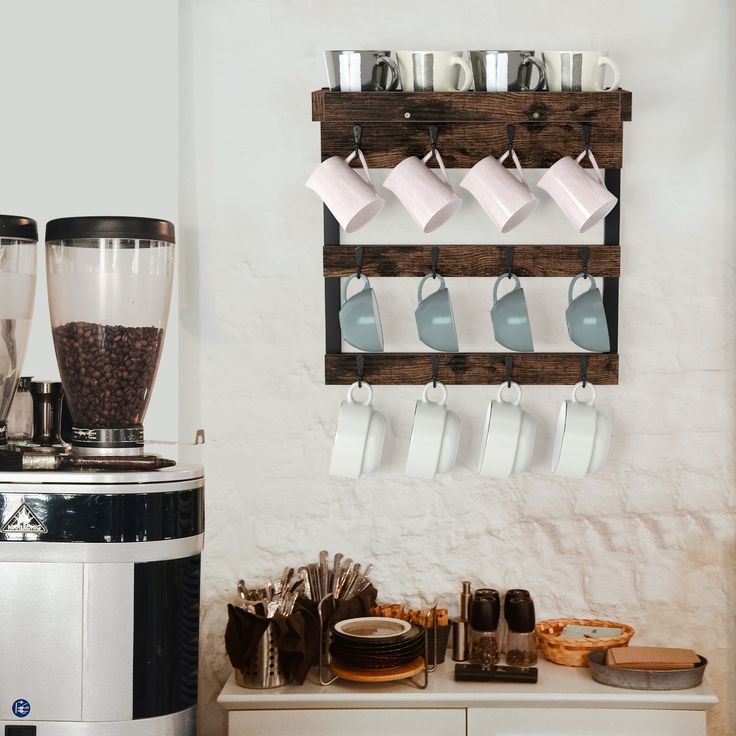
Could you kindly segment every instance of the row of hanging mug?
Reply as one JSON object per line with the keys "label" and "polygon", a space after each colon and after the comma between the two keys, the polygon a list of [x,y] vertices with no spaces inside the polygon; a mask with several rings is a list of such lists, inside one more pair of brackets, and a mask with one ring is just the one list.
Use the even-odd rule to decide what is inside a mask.
{"label": "row of hanging mug", "polygon": [[[620,84],[620,71],[617,63],[604,51],[543,51],[541,61],[531,50],[409,51],[366,50],[332,50],[324,52],[329,88],[333,91],[351,92],[372,91],[395,91],[401,86],[403,91],[422,92],[461,92],[471,90],[493,92],[518,91],[542,91],[545,87],[550,91],[616,91]],[[605,67],[609,67],[614,75],[609,87],[604,86]],[[532,68],[537,69],[537,82],[532,86]]]}
{"label": "row of hanging mug", "polygon": [[[573,387],[571,399],[562,402],[557,421],[551,461],[552,473],[565,477],[580,478],[601,470],[608,456],[611,434],[611,420],[595,407],[595,387],[584,379]],[[522,388],[509,379],[499,387],[496,398],[489,403],[485,418],[477,473],[482,476],[505,478],[527,471],[531,463],[536,435],[536,422],[532,415],[521,408]],[[347,398],[341,405],[330,464],[330,475],[355,478],[379,468],[388,423],[386,417],[372,407],[373,389],[364,381],[356,381],[348,390]],[[430,478],[449,471],[455,466],[461,431],[461,419],[446,407],[448,389],[441,382],[434,380],[425,385],[421,398],[416,403],[406,467],[407,476]],[[361,400],[355,396],[362,387],[366,396]],[[434,388],[439,391],[439,397],[433,400],[430,395]],[[507,390],[512,393],[508,399],[503,396]],[[587,398],[579,397],[587,390]]]}
{"label": "row of hanging mug", "polygon": [[[354,126],[354,150],[346,159],[334,155],[322,162],[309,177],[306,186],[316,192],[347,233],[355,232],[372,220],[384,207],[385,201],[377,192],[360,145],[362,126]],[[437,148],[438,126],[430,126],[431,150],[421,159],[416,156],[407,157],[391,170],[383,186],[395,194],[424,233],[433,232],[448,220],[463,204],[450,184],[441,154]],[[603,175],[589,146],[591,126],[583,123],[584,150],[575,158],[565,156],[552,165],[538,182],[538,186],[550,195],[579,234],[586,232],[612,211],[618,199],[606,188]],[[518,157],[513,148],[514,126],[508,125],[508,150],[498,158],[488,156],[474,165],[460,183],[460,187],[470,192],[502,233],[507,233],[524,221],[537,207],[539,202],[527,182]],[[362,178],[349,164],[358,156],[366,177]],[[434,156],[439,166],[439,177],[426,164]],[[592,175],[587,174],[580,164],[587,156],[592,166]],[[503,165],[510,156],[514,164],[519,178]]]}
{"label": "row of hanging mug", "polygon": [[[357,349],[367,352],[382,352],[384,348],[383,330],[375,292],[366,276],[357,271],[342,281],[339,318],[343,339]],[[568,290],[568,305],[565,312],[568,334],[573,343],[586,350],[597,352],[610,352],[610,340],[608,326],[601,292],[587,269],[571,280]],[[435,270],[421,278],[418,288],[415,318],[419,338],[427,347],[444,352],[458,352],[459,348],[456,326],[449,291],[442,276]],[[510,350],[521,352],[534,352],[534,345],[526,298],[519,278],[510,270],[497,278],[492,291],[491,321],[495,340]],[[360,281],[364,287],[348,298],[348,287],[353,279]],[[424,287],[429,279],[438,281],[438,289],[425,296]],[[588,289],[574,297],[575,286],[581,278],[588,282]],[[513,289],[499,297],[499,288],[507,281],[513,281]]]}

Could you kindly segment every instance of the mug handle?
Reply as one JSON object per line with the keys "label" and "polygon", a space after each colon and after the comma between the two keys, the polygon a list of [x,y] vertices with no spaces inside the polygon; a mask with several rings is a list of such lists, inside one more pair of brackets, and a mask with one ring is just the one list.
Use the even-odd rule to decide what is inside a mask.
{"label": "mug handle", "polygon": [[422,394],[422,401],[429,403],[435,403],[443,407],[446,404],[448,392],[446,387],[441,381],[436,381],[436,388],[439,388],[442,392],[442,397],[440,401],[436,402],[431,402],[428,398],[428,394],[431,388],[435,388],[434,383],[430,382],[426,384]]}
{"label": "mug handle", "polygon": [[391,80],[385,90],[386,91],[393,91],[397,89],[399,81],[399,70],[396,62],[388,56],[384,55],[380,55],[377,58],[377,64],[385,64],[389,69],[391,76]]}
{"label": "mug handle", "polygon": [[429,152],[422,158],[422,162],[426,164],[430,159],[434,156],[438,163],[441,177],[444,182],[447,186],[450,186],[443,160],[438,150],[435,148]]}
{"label": "mug handle", "polygon": [[452,66],[460,66],[464,72],[465,76],[463,84],[457,88],[452,91],[467,91],[469,90],[473,80],[472,68],[468,61],[463,56],[457,55],[452,55],[450,62]]}
{"label": "mug handle", "polygon": [[345,163],[349,165],[353,161],[356,156],[358,156],[365,174],[368,182],[375,191],[375,186],[362,150],[359,148],[354,151],[345,159]]}
{"label": "mug handle", "polygon": [[358,276],[357,272],[352,274],[348,277],[342,281],[341,288],[341,308],[344,306],[347,300],[347,292],[348,286],[351,281],[356,278],[360,280],[364,280],[365,282],[363,290],[370,288],[370,283],[368,277],[362,274]]}
{"label": "mug handle", "polygon": [[611,57],[601,56],[598,61],[598,66],[610,66],[614,76],[611,86],[605,89],[596,82],[596,91],[611,92],[618,90],[620,85],[620,70],[618,65]]}
{"label": "mug handle", "polygon": [[[527,55],[522,62],[525,65],[531,64],[538,70],[539,78],[537,84],[532,91],[540,91],[546,83],[546,71],[543,63],[533,55]],[[522,86],[522,91],[530,91],[530,87]]]}
{"label": "mug handle", "polygon": [[362,381],[362,386],[367,389],[368,392],[367,399],[363,401],[356,400],[353,393],[360,388],[359,382],[356,381],[349,387],[347,395],[347,401],[351,403],[361,403],[366,406],[370,405],[372,403],[373,395],[373,390],[371,385],[365,381]]}
{"label": "mug handle", "polygon": [[429,278],[435,278],[439,279],[439,289],[445,288],[445,282],[443,277],[437,272],[433,277],[433,273],[429,273],[422,278],[420,282],[418,287],[417,296],[418,304],[422,304],[421,303],[423,299],[422,293],[424,285]]}
{"label": "mug handle", "polygon": [[[578,280],[586,277],[584,273],[580,273],[573,277],[570,284],[568,292],[568,304],[571,304],[573,300],[573,294],[574,288]],[[589,291],[596,288],[596,283],[594,277],[588,273],[587,277],[590,282]]]}
{"label": "mug handle", "polygon": [[590,381],[586,381],[586,386],[591,388],[592,393],[591,397],[589,401],[582,401],[578,400],[577,395],[577,391],[583,388],[583,382],[579,381],[573,388],[572,395],[572,401],[575,403],[584,403],[589,405],[593,405],[595,401],[596,397],[596,390],[594,385]]}
{"label": "mug handle", "polygon": [[606,187],[604,178],[597,164],[597,162],[591,150],[587,149],[582,152],[576,159],[576,162],[579,163],[587,156],[591,163],[595,176],[600,184],[604,187]]}
{"label": "mug handle", "polygon": [[493,304],[495,305],[498,299],[497,294],[499,286],[503,279],[510,278],[514,280],[515,282],[514,290],[521,288],[520,280],[516,275],[512,273],[509,278],[508,274],[503,274],[498,277],[495,283],[493,290]]}
{"label": "mug handle", "polygon": [[[522,387],[517,383],[511,380],[510,385],[506,382],[502,383],[499,388],[497,396],[497,401],[501,403],[510,403],[517,406],[521,403],[522,395]],[[517,392],[515,399],[509,401],[504,399],[502,395],[506,387],[515,388]]]}
{"label": "mug handle", "polygon": [[510,152],[507,150],[498,160],[499,163],[503,164],[510,154],[515,165],[522,183],[523,183],[528,190],[531,190],[526,180],[521,166],[517,155],[512,148]]}

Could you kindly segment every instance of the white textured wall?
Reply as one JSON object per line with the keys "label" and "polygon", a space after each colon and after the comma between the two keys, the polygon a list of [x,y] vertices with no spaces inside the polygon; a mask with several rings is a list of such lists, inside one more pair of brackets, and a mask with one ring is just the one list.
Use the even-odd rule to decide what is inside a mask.
{"label": "white textured wall", "polygon": [[[461,578],[498,587],[530,587],[542,616],[591,615],[621,619],[637,627],[639,643],[692,646],[710,658],[709,676],[724,701],[711,715],[711,734],[736,733],[735,607],[734,352],[733,86],[731,76],[734,19],[730,1],[648,0],[497,1],[377,0],[189,0],[182,4],[182,222],[188,237],[182,327],[183,422],[205,424],[208,490],[202,678],[204,736],[223,733],[224,717],[212,700],[230,671],[223,652],[224,607],[239,576],[255,580],[315,556],[322,546],[376,564],[375,579],[384,600],[436,593],[453,608]],[[310,120],[310,90],[323,85],[322,48],[391,48],[600,48],[610,50],[622,67],[625,86],[634,92],[634,121],[626,124],[623,193],[621,312],[621,386],[600,389],[599,404],[614,420],[614,442],[606,472],[580,482],[553,478],[547,470],[554,416],[567,388],[528,387],[524,402],[539,420],[539,439],[532,473],[509,482],[482,481],[473,472],[489,387],[450,387],[450,403],[464,421],[458,469],[434,482],[411,480],[402,475],[416,387],[377,387],[375,401],[393,425],[380,474],[354,482],[329,478],[326,472],[336,414],[345,389],[324,386],[320,204],[302,184],[319,158],[317,125]],[[486,348],[489,281],[451,282],[464,348]],[[564,280],[528,286],[537,343],[564,349]],[[411,316],[414,282],[376,281],[389,347],[415,347]],[[547,200],[529,223],[503,242],[572,241],[569,228]],[[367,241],[423,241],[388,192],[389,203],[380,218],[360,234]],[[437,239],[502,242],[473,203],[468,202]]]}

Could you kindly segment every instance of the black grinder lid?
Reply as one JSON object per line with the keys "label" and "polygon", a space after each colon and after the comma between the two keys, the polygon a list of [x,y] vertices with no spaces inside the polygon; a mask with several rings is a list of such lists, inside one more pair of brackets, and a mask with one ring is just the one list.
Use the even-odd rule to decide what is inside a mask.
{"label": "black grinder lid", "polygon": [[92,217],[71,217],[55,219],[48,222],[46,226],[46,242],[77,239],[118,238],[123,239],[161,241],[175,243],[175,229],[173,224],[167,220],[139,217],[115,216],[96,216]]}
{"label": "black grinder lid", "polygon": [[10,215],[0,215],[0,237],[14,239],[25,239],[34,241],[38,241],[38,229],[36,221],[26,217]]}

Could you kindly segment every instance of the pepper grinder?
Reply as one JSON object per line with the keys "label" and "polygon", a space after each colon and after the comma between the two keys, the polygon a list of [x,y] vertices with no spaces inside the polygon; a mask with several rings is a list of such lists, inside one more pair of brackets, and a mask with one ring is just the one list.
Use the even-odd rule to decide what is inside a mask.
{"label": "pepper grinder", "polygon": [[530,597],[517,596],[505,601],[505,615],[507,622],[508,630],[506,648],[506,661],[508,665],[522,667],[531,667],[537,664],[537,652],[535,631],[535,614],[534,603]]}
{"label": "pepper grinder", "polygon": [[470,662],[485,667],[490,667],[498,663],[500,659],[498,636],[498,626],[500,615],[500,597],[498,591],[491,589],[477,589],[473,597],[470,613],[471,636],[470,634]]}
{"label": "pepper grinder", "polygon": [[454,661],[467,661],[469,653],[468,621],[471,602],[472,598],[471,585],[470,581],[462,581],[462,590],[460,598],[460,617],[452,621],[453,639],[453,648],[452,657]]}

